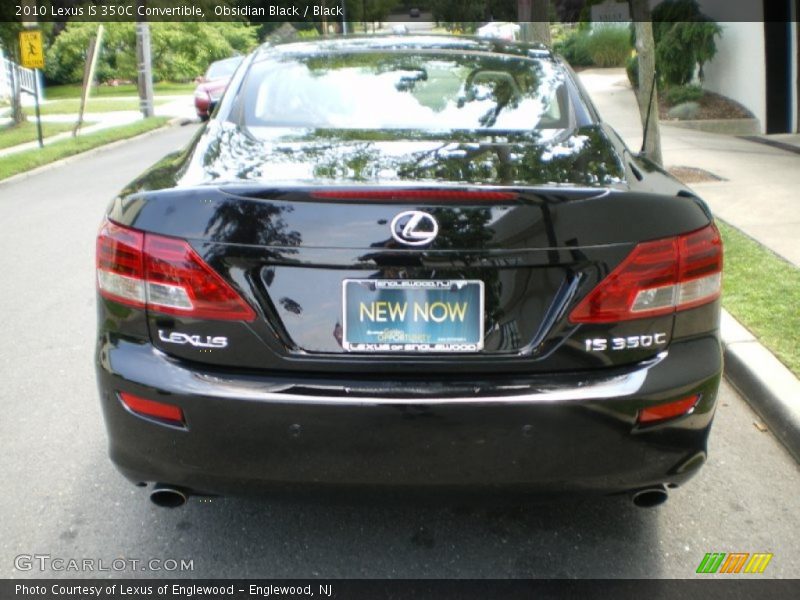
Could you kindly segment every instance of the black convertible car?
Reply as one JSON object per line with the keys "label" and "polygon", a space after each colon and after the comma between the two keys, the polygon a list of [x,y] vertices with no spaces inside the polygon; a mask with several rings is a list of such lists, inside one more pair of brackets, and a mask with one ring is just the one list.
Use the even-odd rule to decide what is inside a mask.
{"label": "black convertible car", "polygon": [[154,483],[150,497],[159,505],[179,506],[189,493],[368,488],[381,490],[631,493],[638,506],[657,505],[703,465],[722,367],[718,330],[722,246],[711,215],[701,199],[646,159],[632,153],[600,117],[568,66],[543,47],[452,37],[398,36],[331,40],[262,47],[242,62],[214,116],[186,149],[163,159],[113,199],[97,238],[98,310],[97,371],[112,460],[136,484]]}

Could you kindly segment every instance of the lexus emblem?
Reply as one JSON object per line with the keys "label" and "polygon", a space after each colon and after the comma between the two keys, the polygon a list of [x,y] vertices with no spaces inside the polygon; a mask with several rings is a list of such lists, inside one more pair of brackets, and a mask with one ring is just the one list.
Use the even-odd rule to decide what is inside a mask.
{"label": "lexus emblem", "polygon": [[430,243],[436,238],[439,228],[437,221],[430,214],[420,211],[405,211],[395,216],[390,225],[392,235],[394,239],[402,244],[412,246],[422,246]]}

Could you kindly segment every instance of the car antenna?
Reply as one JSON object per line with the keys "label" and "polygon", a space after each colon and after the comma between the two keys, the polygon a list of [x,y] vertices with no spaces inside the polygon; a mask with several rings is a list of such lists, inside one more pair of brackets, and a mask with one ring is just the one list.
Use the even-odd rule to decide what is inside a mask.
{"label": "car antenna", "polygon": [[654,70],[653,79],[648,106],[644,128],[642,144],[640,152],[641,155],[646,155],[645,151],[651,116],[653,98],[656,86],[657,76],[657,71]]}

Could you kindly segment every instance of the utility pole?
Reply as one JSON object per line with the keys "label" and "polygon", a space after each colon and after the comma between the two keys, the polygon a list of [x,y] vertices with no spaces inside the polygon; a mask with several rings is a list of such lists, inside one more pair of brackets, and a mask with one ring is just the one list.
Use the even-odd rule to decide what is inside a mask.
{"label": "utility pole", "polygon": [[[138,90],[140,101],[140,110],[145,118],[154,117],[153,86],[150,35],[149,24],[142,18],[137,18],[136,27],[136,41],[138,84]],[[137,0],[137,5],[144,7],[146,0]]]}

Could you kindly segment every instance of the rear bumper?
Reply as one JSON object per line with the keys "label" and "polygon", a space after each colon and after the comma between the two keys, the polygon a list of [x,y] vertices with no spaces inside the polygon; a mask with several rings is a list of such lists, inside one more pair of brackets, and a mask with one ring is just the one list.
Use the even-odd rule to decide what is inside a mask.
{"label": "rear bumper", "polygon": [[[535,493],[573,491],[621,492],[659,483],[680,485],[705,462],[707,440],[723,365],[718,337],[711,335],[670,345],[669,353],[626,370],[523,378],[516,376],[471,379],[463,373],[449,379],[415,381],[347,378],[251,375],[216,371],[169,358],[152,346],[102,338],[98,347],[97,373],[112,459],[120,471],[132,481],[163,482],[201,492],[222,493],[305,487],[309,485],[471,489],[504,489]],[[118,398],[122,391],[182,407],[187,420],[186,430],[164,426],[128,412]],[[635,425],[639,408],[688,396],[700,393],[700,401],[691,413],[647,428]]]}

